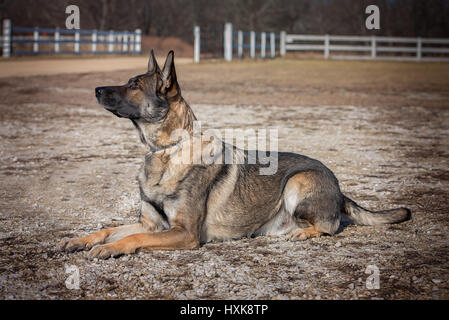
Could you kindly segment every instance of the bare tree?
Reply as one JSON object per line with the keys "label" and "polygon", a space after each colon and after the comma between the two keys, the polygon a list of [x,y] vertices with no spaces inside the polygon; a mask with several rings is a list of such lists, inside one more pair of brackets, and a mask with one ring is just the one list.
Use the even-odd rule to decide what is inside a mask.
{"label": "bare tree", "polygon": [[[243,30],[268,31],[286,30],[288,32],[318,34],[328,33],[333,34],[366,34],[433,37],[449,37],[449,2],[445,0],[361,0],[357,1],[349,0],[215,0],[106,0],[93,1],[87,0],[59,1],[41,0],[0,0],[0,18],[11,18],[15,25],[31,27],[35,26],[46,27],[63,27],[65,22],[65,7],[71,3],[80,7],[82,29],[101,29],[132,30],[136,28],[142,29],[144,33],[163,37],[170,36],[178,37],[192,42],[192,26],[197,24],[204,28],[214,27],[219,30],[226,21],[234,23],[235,27]],[[381,15],[381,30],[366,30],[364,22],[366,18],[365,7],[371,4],[379,5]]]}

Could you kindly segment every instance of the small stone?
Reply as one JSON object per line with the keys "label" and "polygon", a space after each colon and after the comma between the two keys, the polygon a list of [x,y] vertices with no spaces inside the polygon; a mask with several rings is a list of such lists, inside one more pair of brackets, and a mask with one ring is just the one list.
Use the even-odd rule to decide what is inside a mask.
{"label": "small stone", "polygon": [[342,245],[340,241],[339,241],[334,245],[337,247],[341,247],[341,245]]}
{"label": "small stone", "polygon": [[436,284],[442,283],[441,282],[441,280],[439,279],[432,279],[432,282]]}

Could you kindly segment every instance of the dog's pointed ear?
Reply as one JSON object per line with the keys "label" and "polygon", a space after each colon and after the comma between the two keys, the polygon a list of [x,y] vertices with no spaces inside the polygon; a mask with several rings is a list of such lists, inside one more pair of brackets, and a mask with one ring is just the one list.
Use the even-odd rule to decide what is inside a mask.
{"label": "dog's pointed ear", "polygon": [[161,74],[162,72],[162,78],[164,91],[172,93],[169,95],[173,96],[180,93],[180,90],[178,85],[177,80],[174,62],[174,53],[172,49],[168,54],[163,68]]}
{"label": "dog's pointed ear", "polygon": [[156,59],[154,55],[154,51],[155,50],[151,49],[150,56],[148,63],[148,73],[151,73],[155,71],[158,72],[160,72],[160,69]]}

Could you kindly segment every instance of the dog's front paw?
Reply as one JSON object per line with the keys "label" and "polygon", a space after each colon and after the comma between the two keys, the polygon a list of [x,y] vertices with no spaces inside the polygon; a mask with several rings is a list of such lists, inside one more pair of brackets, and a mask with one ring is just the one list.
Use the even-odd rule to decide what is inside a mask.
{"label": "dog's front paw", "polygon": [[80,241],[80,239],[64,239],[57,245],[57,249],[58,251],[67,252],[72,252],[81,250],[85,249],[85,244]]}
{"label": "dog's front paw", "polygon": [[92,248],[88,253],[88,259],[92,259],[96,258],[101,259],[107,259],[111,257],[115,257],[123,254],[126,252],[123,252],[117,248],[112,244],[106,244],[102,245],[98,245]]}
{"label": "dog's front paw", "polygon": [[59,251],[68,252],[72,252],[91,249],[95,244],[96,243],[92,242],[85,238],[77,238],[73,239],[65,239],[60,242],[57,248]]}

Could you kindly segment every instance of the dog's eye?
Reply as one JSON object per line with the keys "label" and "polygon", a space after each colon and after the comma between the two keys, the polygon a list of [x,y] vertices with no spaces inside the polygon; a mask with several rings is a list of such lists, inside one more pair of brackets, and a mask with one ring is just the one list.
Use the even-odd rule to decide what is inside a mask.
{"label": "dog's eye", "polygon": [[139,85],[135,83],[131,83],[130,85],[130,89],[134,90],[138,90],[139,89]]}

